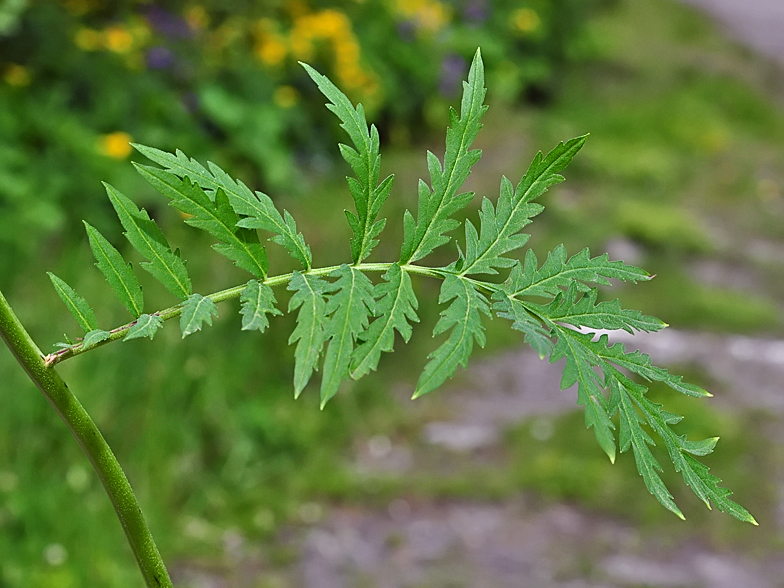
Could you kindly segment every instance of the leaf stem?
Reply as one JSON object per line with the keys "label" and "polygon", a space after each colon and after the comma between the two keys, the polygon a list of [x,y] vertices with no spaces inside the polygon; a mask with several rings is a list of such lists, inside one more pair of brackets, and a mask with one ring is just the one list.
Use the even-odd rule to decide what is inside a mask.
{"label": "leaf stem", "polygon": [[67,426],[92,464],[111,500],[148,588],[171,588],[172,584],[160,554],[147,525],[136,497],[117,459],[90,416],[56,371],[45,363],[43,355],[14,313],[4,296],[0,291],[0,334],[18,361]]}
{"label": "leaf stem", "polygon": [[[79,343],[69,346],[47,355],[43,359],[45,367],[52,367],[65,360],[117,340],[123,339],[137,322],[133,321],[109,331],[109,337],[85,349],[83,343]],[[410,273],[442,279],[449,272],[443,269],[406,264],[402,268]],[[239,297],[247,284],[242,284],[205,296],[215,303],[221,302]],[[178,317],[182,312],[184,306],[180,304],[151,313],[165,321]],[[360,263],[352,266],[363,272],[386,272],[393,263]],[[266,278],[263,283],[272,287],[288,284],[294,273],[288,273]],[[336,265],[308,270],[300,273],[316,276],[325,276],[341,267]]]}

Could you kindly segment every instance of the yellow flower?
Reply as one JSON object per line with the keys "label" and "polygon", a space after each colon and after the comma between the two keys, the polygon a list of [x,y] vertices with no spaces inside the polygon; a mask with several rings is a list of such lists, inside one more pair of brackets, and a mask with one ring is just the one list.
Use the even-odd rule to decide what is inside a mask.
{"label": "yellow flower", "polygon": [[[306,61],[312,60],[313,46],[313,38],[311,32],[305,27],[295,25],[295,28],[291,31],[290,40],[290,45],[292,53],[296,59]],[[298,23],[301,19],[297,19]]]}
{"label": "yellow flower", "polygon": [[204,7],[196,5],[186,10],[185,14],[185,18],[192,30],[201,30],[207,27],[209,23],[209,17]]}
{"label": "yellow flower", "polygon": [[273,100],[275,104],[281,108],[287,109],[296,105],[299,100],[299,94],[297,90],[291,86],[286,85],[277,87],[273,95]]}
{"label": "yellow flower", "polygon": [[531,33],[537,30],[541,24],[541,20],[537,12],[529,8],[522,8],[512,12],[510,19],[512,26],[519,31],[523,33]]}
{"label": "yellow flower", "polygon": [[396,5],[397,12],[407,19],[414,20],[418,28],[427,30],[435,33],[449,23],[451,12],[449,7],[436,0],[397,0]]}
{"label": "yellow flower", "polygon": [[100,33],[93,29],[82,27],[77,32],[75,36],[75,43],[77,47],[85,51],[93,51],[98,49],[102,46],[102,41]]}
{"label": "yellow flower", "polygon": [[10,64],[7,68],[3,75],[3,78],[5,82],[12,86],[21,87],[28,86],[31,82],[31,75],[28,69],[22,65],[14,64]]}
{"label": "yellow flower", "polygon": [[258,59],[262,61],[266,66],[273,67],[279,65],[285,58],[288,52],[288,48],[284,40],[279,34],[275,32],[275,23],[269,19],[260,19],[256,22],[254,34],[255,40],[254,51]]}
{"label": "yellow flower", "polygon": [[287,52],[287,47],[278,36],[270,36],[265,39],[255,44],[255,52],[258,58],[266,65],[272,67],[279,65],[285,59]]}
{"label": "yellow flower", "polygon": [[65,7],[72,15],[77,16],[81,16],[85,14],[90,8],[88,0],[66,0],[64,3]]}
{"label": "yellow flower", "polygon": [[130,155],[132,148],[130,144],[132,137],[127,133],[121,131],[118,131],[101,136],[99,146],[103,154],[116,159],[125,159]]}
{"label": "yellow flower", "polygon": [[122,53],[127,53],[133,48],[133,37],[124,27],[118,26],[111,26],[104,30],[104,41],[106,48],[113,52]]}

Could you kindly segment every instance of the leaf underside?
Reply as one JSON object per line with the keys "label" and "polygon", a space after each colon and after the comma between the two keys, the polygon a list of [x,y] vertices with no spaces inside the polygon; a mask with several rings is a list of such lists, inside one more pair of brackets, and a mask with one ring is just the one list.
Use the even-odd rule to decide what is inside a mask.
{"label": "leaf underside", "polygon": [[256,280],[250,280],[240,296],[242,320],[242,330],[258,330],[263,333],[269,325],[269,320],[267,315],[281,315],[282,313],[276,306],[276,300],[272,289],[267,285]]}
{"label": "leaf underside", "polygon": [[485,343],[484,328],[481,323],[481,313],[490,316],[490,307],[486,298],[471,281],[452,275],[447,275],[443,282],[439,298],[441,304],[452,301],[449,307],[443,312],[433,331],[434,337],[450,329],[450,335],[444,343],[428,356],[430,359],[418,381],[413,397],[416,398],[435,389],[454,374],[458,366],[466,366],[467,361],[473,350],[474,340],[482,347]]}
{"label": "leaf underside", "polygon": [[217,309],[215,304],[211,298],[196,293],[189,296],[184,303],[180,317],[180,327],[183,338],[200,330],[205,322],[211,326],[213,316],[217,316]]}
{"label": "leaf underside", "polygon": [[163,325],[163,321],[160,316],[153,314],[142,314],[132,325],[123,340],[126,341],[137,338],[146,337],[152,339],[157,332]]}
{"label": "leaf underside", "polygon": [[407,271],[401,269],[400,264],[393,264],[383,277],[383,281],[373,288],[373,297],[376,301],[376,318],[365,331],[359,334],[359,338],[362,342],[356,348],[351,359],[351,378],[358,379],[377,367],[382,352],[392,352],[396,330],[407,343],[410,339],[413,329],[409,321],[420,322],[416,313],[418,303]]}
{"label": "leaf underside", "polygon": [[297,343],[295,350],[295,370],[294,377],[295,399],[299,395],[307,384],[313,372],[317,368],[325,338],[326,307],[325,294],[330,287],[329,283],[315,276],[308,275],[295,271],[287,289],[294,292],[289,303],[288,311],[292,312],[298,309],[297,324],[289,339],[289,344]]}
{"label": "leaf underside", "polygon": [[324,314],[330,318],[324,323],[324,332],[328,344],[324,359],[324,364],[320,395],[322,408],[336,394],[341,381],[349,376],[351,357],[357,336],[367,328],[369,316],[374,312],[375,302],[373,295],[373,285],[364,273],[347,265],[342,265],[330,275],[339,279],[329,287],[332,293],[328,298]]}

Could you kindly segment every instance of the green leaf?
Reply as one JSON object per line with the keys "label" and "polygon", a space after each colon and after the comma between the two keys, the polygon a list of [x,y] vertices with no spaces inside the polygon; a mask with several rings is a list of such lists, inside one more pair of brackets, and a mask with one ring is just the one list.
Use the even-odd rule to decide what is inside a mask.
{"label": "green leaf", "polygon": [[377,317],[359,337],[363,342],[357,346],[353,354],[351,364],[351,378],[358,379],[377,367],[382,352],[392,352],[394,344],[394,333],[396,329],[407,343],[410,339],[413,329],[408,321],[419,322],[416,312],[418,303],[413,290],[410,277],[406,271],[402,270],[399,264],[393,264],[383,277],[383,281],[374,287],[373,296],[376,301],[376,313]]}
{"label": "green leaf", "polygon": [[413,397],[416,398],[437,388],[448,378],[452,377],[459,365],[466,366],[467,361],[473,350],[474,339],[482,348],[485,343],[484,328],[481,323],[480,313],[491,316],[489,305],[484,295],[478,291],[472,282],[466,279],[450,274],[444,280],[439,297],[439,304],[453,301],[446,310],[442,312],[432,334],[436,336],[451,329],[448,339],[428,356],[430,359],[418,381]]}
{"label": "green leaf", "polygon": [[98,329],[86,333],[82,341],[82,349],[83,351],[94,347],[101,342],[107,340],[111,335],[111,333],[107,331]]}
{"label": "green leaf", "polygon": [[353,267],[344,264],[329,275],[339,279],[329,287],[334,293],[328,298],[325,313],[330,317],[325,326],[325,336],[329,342],[325,353],[324,368],[320,392],[322,409],[337,392],[341,381],[349,375],[350,363],[356,337],[367,328],[369,315],[374,312],[373,285],[365,274]]}
{"label": "green leaf", "polygon": [[183,304],[183,308],[180,317],[180,327],[183,338],[200,330],[205,322],[209,325],[212,325],[212,317],[218,314],[216,306],[212,299],[197,293],[193,293]]}
{"label": "green leaf", "polygon": [[64,281],[51,272],[47,272],[54,287],[57,293],[85,333],[98,329],[96,318],[94,312],[84,298],[82,297]]}
{"label": "green leaf", "polygon": [[298,343],[295,352],[295,371],[294,376],[295,398],[297,398],[309,381],[313,371],[317,368],[320,355],[325,340],[326,304],[324,294],[330,287],[329,283],[315,276],[305,274],[295,271],[287,289],[294,292],[289,302],[288,311],[291,312],[299,308],[296,327],[289,339],[289,344]]}
{"label": "green leaf", "polygon": [[191,293],[191,282],[183,261],[177,253],[173,253],[164,235],[156,223],[150,219],[147,213],[144,209],[139,210],[133,202],[109,184],[104,183],[110,200],[125,230],[125,235],[133,247],[149,261],[140,263],[141,267],[153,275],[170,292],[179,298],[185,300]]}
{"label": "green leaf", "polygon": [[584,284],[611,285],[610,278],[633,282],[649,280],[651,276],[643,270],[620,261],[609,261],[608,253],[591,259],[587,247],[567,260],[566,248],[560,244],[548,256],[541,268],[537,269],[538,262],[535,254],[529,249],[526,253],[524,264],[517,264],[513,267],[508,279],[504,282],[503,291],[512,296],[530,296],[553,297],[574,282],[580,291],[588,291],[589,287]]}
{"label": "green leaf", "polygon": [[599,340],[591,344],[593,353],[601,360],[618,366],[637,374],[648,381],[660,381],[676,391],[686,395],[699,398],[713,396],[708,392],[694,384],[683,382],[682,376],[672,375],[665,369],[652,365],[650,356],[639,351],[631,353],[626,353],[623,344],[617,342],[610,348],[607,335],[602,335]]}
{"label": "green leaf", "polygon": [[459,226],[459,222],[449,217],[469,204],[474,193],[457,193],[469,175],[471,168],[481,157],[481,150],[468,150],[481,127],[480,120],[488,108],[482,104],[486,93],[484,82],[484,69],[479,49],[477,50],[468,75],[468,81],[463,83],[463,92],[460,119],[454,109],[450,108],[450,125],[447,130],[446,149],[443,167],[435,155],[428,151],[427,158],[431,181],[431,188],[420,180],[417,222],[407,210],[404,216],[404,240],[401,253],[401,263],[411,263],[423,258],[436,248],[448,242],[450,238],[443,235]]}
{"label": "green leaf", "polygon": [[294,258],[301,262],[305,269],[310,269],[312,261],[311,249],[305,244],[303,235],[297,232],[296,223],[289,213],[284,210],[282,217],[269,196],[261,192],[253,192],[241,181],[232,179],[226,172],[212,162],[208,162],[208,169],[178,150],[173,154],[142,145],[132,144],[139,152],[178,176],[187,177],[203,189],[214,193],[221,189],[225,192],[231,205],[236,213],[248,217],[240,220],[237,226],[249,229],[263,229],[275,234],[271,241],[283,246]]}
{"label": "green leaf", "polygon": [[235,262],[237,266],[262,279],[266,277],[269,265],[265,249],[259,242],[258,236],[255,231],[236,227],[239,220],[237,215],[232,208],[223,189],[216,190],[212,195],[212,199],[186,176],[181,178],[169,171],[133,163],[137,170],[153,187],[170,200],[170,204],[189,216],[185,221],[189,225],[204,230],[222,242],[213,246],[218,252]]}
{"label": "green leaf", "polygon": [[356,179],[348,178],[348,185],[356,207],[357,215],[346,212],[353,234],[351,241],[352,257],[355,264],[365,259],[378,242],[376,238],[385,226],[385,219],[376,220],[383,204],[388,198],[392,185],[393,177],[389,176],[379,185],[380,166],[379,137],[375,124],[368,128],[363,107],[360,103],[354,108],[350,100],[326,77],[308,65],[300,62],[317,85],[319,90],[332,102],[326,106],[340,119],[342,128],[346,131],[356,149],[340,144],[340,152],[356,175]]}
{"label": "green leaf", "polygon": [[525,340],[538,353],[540,358],[544,358],[551,353],[553,345],[550,331],[536,318],[530,313],[522,302],[506,295],[502,292],[496,292],[493,297],[497,301],[493,303],[493,308],[499,317],[508,319],[513,321],[512,328],[525,334]]}
{"label": "green leaf", "polygon": [[611,420],[608,403],[602,389],[603,383],[591,367],[599,364],[590,348],[591,336],[582,334],[554,324],[554,332],[558,338],[550,357],[551,364],[566,357],[561,383],[562,390],[578,384],[578,405],[584,406],[586,427],[593,428],[598,443],[614,464],[616,451],[613,431],[615,427]]}
{"label": "green leaf", "polygon": [[502,180],[499,199],[496,209],[488,199],[483,199],[480,215],[480,236],[471,223],[467,221],[465,226],[466,236],[466,254],[460,269],[461,275],[474,274],[497,274],[496,268],[506,268],[515,264],[514,260],[502,256],[506,253],[520,248],[528,241],[529,235],[519,232],[531,222],[531,218],[543,211],[543,206],[531,202],[539,197],[551,186],[565,180],[558,173],[565,168],[584,144],[587,136],[581,136],[559,144],[544,158],[540,151],[535,157],[528,170],[514,191],[510,182],[505,176]]}
{"label": "green leaf", "polygon": [[648,332],[657,332],[668,325],[654,317],[643,315],[640,311],[621,308],[619,300],[608,301],[596,303],[598,289],[592,288],[586,293],[581,295],[578,291],[577,282],[572,282],[565,292],[560,292],[553,301],[546,305],[527,303],[537,314],[544,316],[549,320],[592,329],[600,329],[615,330],[622,329],[630,333],[634,330]]}
{"label": "green leaf", "polygon": [[722,481],[709,473],[709,468],[694,458],[693,455],[702,455],[711,452],[716,442],[715,438],[709,439],[699,442],[690,442],[683,436],[677,435],[669,426],[678,422],[681,418],[664,411],[661,406],[649,400],[644,394],[646,390],[644,386],[633,386],[623,375],[616,371],[613,377],[622,383],[621,389],[626,393],[640,410],[650,426],[663,440],[676,470],[681,473],[686,483],[705,504],[709,509],[712,503],[721,511],[725,512],[742,521],[757,524],[753,516],[744,508],[730,499],[731,491],[718,485]]}
{"label": "green leaf", "polygon": [[123,341],[127,341],[135,338],[148,337],[152,339],[156,333],[163,325],[163,321],[161,317],[156,314],[142,314],[131,327],[128,332]]}
{"label": "green leaf", "polygon": [[262,333],[269,325],[268,314],[273,315],[280,315],[283,313],[276,306],[276,300],[272,289],[267,285],[256,280],[250,280],[240,296],[242,320],[242,330],[258,330]]}
{"label": "green leaf", "polygon": [[611,382],[613,389],[613,395],[618,395],[618,407],[620,415],[619,446],[622,453],[632,447],[635,460],[639,472],[650,493],[666,508],[682,519],[686,518],[675,503],[673,497],[658,473],[663,471],[661,466],[650,451],[649,446],[655,446],[654,441],[641,426],[644,421],[634,407],[629,397],[628,391],[618,379],[613,378]]}
{"label": "green leaf", "polygon": [[121,302],[135,318],[139,317],[143,310],[143,294],[135,275],[131,268],[131,264],[126,262],[118,251],[93,227],[83,220],[88,235],[90,246],[97,261],[96,265],[103,274],[110,286]]}

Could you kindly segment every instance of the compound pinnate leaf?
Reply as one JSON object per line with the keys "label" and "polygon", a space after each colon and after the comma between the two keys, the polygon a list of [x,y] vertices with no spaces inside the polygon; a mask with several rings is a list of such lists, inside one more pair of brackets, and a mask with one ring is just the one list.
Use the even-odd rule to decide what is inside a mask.
{"label": "compound pinnate leaf", "polygon": [[157,332],[163,325],[163,321],[161,317],[156,314],[142,314],[132,325],[123,340],[126,341],[137,338],[146,337],[152,339]]}
{"label": "compound pinnate leaf", "polygon": [[[710,509],[711,503],[719,509],[742,521],[757,524],[752,515],[744,508],[730,499],[731,490],[719,486],[721,479],[709,473],[709,468],[697,460],[693,455],[704,455],[712,451],[718,439],[712,438],[697,442],[688,441],[685,436],[679,436],[672,430],[671,425],[678,423],[682,417],[664,411],[660,405],[653,402],[645,396],[646,387],[633,384],[622,374],[616,370],[612,377],[620,384],[616,386],[627,399],[622,401],[632,402],[641,413],[649,425],[663,441],[676,470],[682,474],[685,482]],[[669,508],[655,492],[654,494],[663,504]]]}
{"label": "compound pinnate leaf", "polygon": [[478,237],[475,229],[471,222],[466,222],[466,253],[464,262],[460,270],[460,274],[497,274],[496,268],[504,268],[512,266],[515,262],[502,256],[506,253],[521,248],[527,241],[530,236],[519,232],[531,222],[531,218],[543,210],[542,206],[533,202],[551,186],[565,180],[558,173],[565,168],[584,144],[587,136],[582,136],[560,143],[544,158],[541,152],[536,155],[527,172],[513,191],[511,181],[504,177],[502,181],[499,199],[496,207],[487,199],[483,200],[480,216],[480,233]]}
{"label": "compound pinnate leaf", "polygon": [[611,285],[610,278],[633,282],[650,280],[651,276],[643,270],[620,261],[609,261],[608,253],[591,259],[587,247],[567,260],[566,248],[559,244],[548,256],[544,264],[539,269],[536,256],[532,250],[528,250],[523,264],[515,264],[502,289],[511,296],[532,296],[549,297],[554,296],[574,283],[579,290],[588,292],[589,286],[584,284]]}
{"label": "compound pinnate leaf", "polygon": [[[140,145],[136,148],[165,169],[138,166],[143,175],[189,217],[185,222],[209,232],[220,241],[214,248],[257,277],[245,285],[226,289],[209,297],[193,294],[185,268],[149,217],[113,188],[106,187],[131,242],[149,260],[144,266],[185,302],[110,332],[95,329],[91,309],[63,282],[51,277],[61,296],[87,332],[81,343],[64,343],[65,349],[46,357],[49,365],[125,333],[127,339],[154,335],[164,320],[179,314],[184,337],[214,317],[214,301],[240,297],[243,329],[267,330],[270,315],[278,314],[271,286],[288,283],[290,312],[297,310],[297,324],[288,342],[296,343],[294,383],[296,397],[309,381],[327,342],[321,386],[322,409],[346,377],[358,378],[377,367],[382,352],[393,350],[396,331],[408,342],[418,305],[409,276],[417,274],[443,280],[439,303],[448,303],[433,331],[447,336],[431,355],[417,384],[415,397],[434,390],[466,363],[476,343],[486,342],[480,315],[491,315],[487,294],[492,294],[492,309],[521,332],[536,351],[553,362],[565,359],[561,387],[577,386],[577,399],[601,447],[613,461],[617,450],[632,453],[647,489],[669,510],[683,517],[662,479],[652,446],[660,439],[684,480],[703,501],[752,524],[756,522],[697,458],[713,452],[717,437],[694,441],[672,431],[681,418],[646,398],[647,387],[637,381],[660,381],[679,393],[700,397],[709,393],[652,364],[648,356],[585,330],[658,331],[666,325],[658,319],[622,308],[618,300],[598,302],[597,286],[610,286],[613,279],[635,282],[652,278],[643,270],[603,255],[592,258],[586,249],[569,258],[563,245],[555,248],[540,267],[532,250],[522,262],[505,256],[528,243],[523,230],[543,208],[535,200],[563,178],[559,175],[586,141],[583,136],[558,144],[548,155],[537,154],[516,188],[503,177],[498,201],[482,200],[479,223],[465,222],[465,254],[458,245],[458,259],[443,268],[415,264],[451,238],[446,235],[461,224],[454,217],[474,196],[459,191],[481,154],[471,148],[486,109],[483,64],[477,50],[464,90],[459,114],[451,108],[443,162],[431,152],[426,155],[431,184],[419,181],[417,217],[406,211],[400,261],[396,263],[363,263],[377,242],[386,220],[377,218],[391,188],[392,176],[380,182],[379,136],[376,127],[368,126],[362,105],[355,105],[325,77],[305,65],[354,145],[338,147],[355,174],[347,181],[357,211],[346,213],[353,234],[351,240],[352,266],[311,269],[311,253],[288,211],[279,212],[266,194],[252,191],[211,162],[205,167],[178,151],[174,155]],[[126,262],[89,224],[88,233],[100,267],[123,302],[135,315],[141,312],[140,290]],[[267,278],[267,258],[254,229],[267,230],[306,270]],[[510,268],[506,281],[483,281],[472,276],[497,273]],[[365,273],[387,271],[375,288]]]}
{"label": "compound pinnate leaf", "polygon": [[133,247],[149,261],[140,263],[141,267],[153,275],[170,292],[179,298],[185,300],[191,293],[191,282],[183,261],[177,253],[173,253],[164,235],[156,223],[152,220],[144,209],[140,209],[129,199],[109,184],[104,183],[110,200],[125,231],[125,235]]}
{"label": "compound pinnate leaf", "polygon": [[393,350],[396,329],[407,343],[410,338],[413,330],[409,321],[419,322],[416,312],[418,304],[408,273],[397,264],[393,264],[383,277],[383,281],[374,287],[373,296],[376,301],[376,313],[377,317],[359,337],[362,342],[355,349],[351,363],[351,378],[358,379],[377,367],[382,352],[389,352]]}
{"label": "compound pinnate leaf", "polygon": [[464,278],[453,275],[447,275],[443,282],[439,298],[441,304],[452,301],[449,307],[443,312],[433,331],[434,337],[451,329],[447,340],[428,356],[430,359],[418,381],[413,397],[416,398],[437,388],[448,378],[452,377],[459,365],[465,367],[473,349],[474,339],[481,347],[485,344],[484,328],[481,322],[481,313],[491,317],[489,304],[484,295],[478,291],[472,282]]}
{"label": "compound pinnate leaf", "polygon": [[427,158],[431,181],[431,188],[420,180],[419,189],[419,200],[417,221],[406,211],[404,219],[404,240],[401,253],[401,263],[415,262],[429,254],[433,250],[449,241],[449,237],[443,235],[460,225],[451,216],[466,206],[473,197],[472,193],[458,194],[458,191],[469,175],[471,168],[481,157],[481,151],[469,149],[481,127],[480,120],[488,108],[483,103],[486,92],[484,84],[484,69],[479,49],[477,50],[468,75],[468,81],[463,83],[463,93],[460,118],[452,108],[449,113],[450,125],[447,130],[446,147],[443,167],[435,155],[428,151]]}
{"label": "compound pinnate leaf", "polygon": [[237,266],[262,279],[266,276],[269,265],[265,249],[259,242],[258,236],[253,230],[236,227],[239,220],[222,188],[217,189],[210,198],[203,189],[194,183],[186,176],[181,178],[174,173],[158,168],[134,164],[137,170],[153,187],[170,200],[170,204],[189,216],[184,222],[190,225],[203,230],[218,239],[220,243],[212,246],[220,253],[235,262]]}
{"label": "compound pinnate leaf", "polygon": [[648,490],[662,505],[683,520],[683,514],[675,503],[672,495],[659,475],[663,470],[661,466],[651,452],[649,446],[654,446],[655,442],[641,426],[645,421],[639,414],[632,404],[627,391],[617,379],[612,378],[612,394],[618,397],[618,411],[620,416],[619,439],[619,447],[621,452],[626,452],[631,446],[638,470]]}
{"label": "compound pinnate leaf", "polygon": [[304,274],[294,271],[287,289],[294,292],[289,302],[288,311],[292,312],[298,308],[297,325],[289,339],[289,344],[297,343],[295,351],[295,371],[294,376],[295,398],[300,394],[309,381],[313,371],[317,369],[318,363],[325,339],[326,306],[325,293],[331,288],[329,283],[315,276]]}
{"label": "compound pinnate leaf", "polygon": [[64,281],[51,272],[47,272],[54,287],[57,293],[84,332],[87,333],[97,329],[97,320],[92,309],[83,297],[82,297]]}
{"label": "compound pinnate leaf", "polygon": [[493,310],[497,311],[497,316],[513,321],[512,328],[525,333],[525,341],[531,345],[542,359],[551,353],[553,346],[550,330],[543,325],[541,321],[533,316],[522,302],[501,292],[495,292],[494,297]]}
{"label": "compound pinnate leaf", "polygon": [[598,290],[594,288],[583,294],[579,293],[576,283],[572,282],[566,291],[559,293],[548,305],[529,304],[536,312],[550,320],[591,329],[624,330],[632,334],[633,330],[648,332],[657,332],[668,325],[655,317],[643,315],[640,311],[621,308],[619,300],[607,301],[597,303]]}
{"label": "compound pinnate leaf", "polygon": [[282,246],[307,269],[311,268],[312,258],[310,248],[305,244],[303,235],[297,232],[296,223],[289,213],[285,210],[282,216],[269,196],[261,192],[253,192],[241,181],[233,179],[223,170],[212,162],[208,162],[208,169],[178,150],[173,154],[142,145],[133,144],[134,148],[151,160],[180,177],[187,177],[203,189],[214,193],[221,189],[225,192],[231,205],[236,213],[247,217],[240,220],[237,226],[249,229],[262,229],[276,234],[271,240]]}
{"label": "compound pinnate leaf", "polygon": [[367,328],[369,316],[374,312],[375,303],[372,284],[365,274],[353,267],[344,264],[329,275],[339,279],[329,287],[332,292],[327,301],[325,312],[329,319],[325,324],[325,335],[329,342],[325,353],[323,374],[320,393],[322,409],[337,392],[341,381],[349,376],[351,357],[357,336]]}
{"label": "compound pinnate leaf", "polygon": [[372,249],[378,242],[376,238],[385,227],[385,220],[376,220],[383,204],[388,198],[392,185],[392,175],[379,184],[380,167],[379,136],[375,126],[368,127],[363,107],[359,103],[355,109],[350,100],[325,76],[306,64],[302,63],[307,72],[316,83],[319,89],[330,102],[327,106],[341,121],[341,126],[348,134],[355,148],[340,144],[340,150],[343,157],[355,173],[356,179],[348,178],[349,187],[357,212],[356,216],[347,211],[348,220],[353,232],[351,247],[353,262],[358,263],[367,257]]}
{"label": "compound pinnate leaf", "polygon": [[557,337],[557,342],[550,356],[550,363],[566,358],[561,384],[562,390],[578,384],[578,404],[584,406],[586,427],[593,429],[599,445],[614,463],[616,454],[615,439],[613,432],[615,427],[611,419],[608,403],[602,388],[603,384],[592,368],[598,363],[590,348],[591,336],[576,332],[559,325],[553,325],[553,330]]}
{"label": "compound pinnate leaf", "polygon": [[209,325],[212,325],[212,318],[218,314],[216,306],[213,300],[200,294],[196,293],[188,297],[183,304],[182,311],[180,317],[180,327],[183,338],[200,330],[205,322]]}
{"label": "compound pinnate leaf", "polygon": [[650,356],[639,351],[627,353],[623,344],[619,343],[609,346],[608,335],[602,335],[598,340],[591,342],[591,348],[596,357],[605,362],[616,365],[636,374],[648,381],[658,381],[662,382],[671,388],[685,395],[699,398],[712,396],[709,392],[693,384],[684,382],[682,376],[670,374],[667,370],[652,365]]}
{"label": "compound pinnate leaf", "polygon": [[267,285],[256,280],[250,280],[240,296],[242,320],[242,330],[258,330],[262,333],[269,325],[269,321],[267,315],[280,315],[283,313],[276,306],[276,300],[272,289]]}
{"label": "compound pinnate leaf", "polygon": [[136,319],[143,312],[143,296],[141,288],[131,267],[130,263],[126,262],[120,253],[103,236],[100,232],[85,221],[83,221],[86,228],[91,249],[96,259],[96,265],[103,274],[120,301]]}

